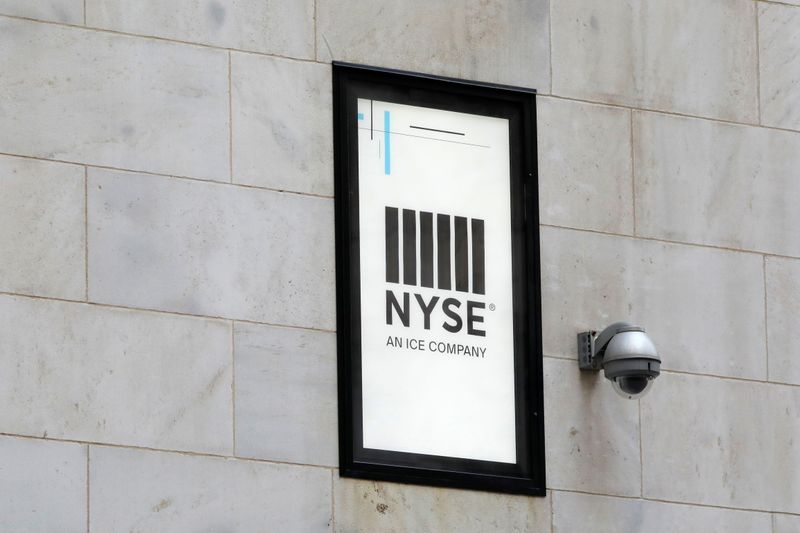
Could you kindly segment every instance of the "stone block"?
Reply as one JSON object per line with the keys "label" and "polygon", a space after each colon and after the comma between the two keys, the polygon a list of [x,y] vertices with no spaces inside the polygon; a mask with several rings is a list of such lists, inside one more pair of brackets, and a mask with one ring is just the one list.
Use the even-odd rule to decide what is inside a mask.
{"label": "stone block", "polygon": [[794,533],[800,530],[800,516],[794,515],[773,514],[774,521],[773,524],[773,533]]}
{"label": "stone block", "polygon": [[755,123],[758,117],[755,3],[749,0],[681,0],[654,3],[643,0],[616,0],[601,2],[590,0],[559,0],[552,2],[552,44],[553,94],[601,102],[731,120]]}
{"label": "stone block", "polygon": [[70,299],[83,299],[85,295],[85,207],[84,168],[79,166],[47,162],[14,157],[0,156],[0,291]]}
{"label": "stone block", "polygon": [[235,361],[236,449],[237,456],[296,463],[338,466],[336,337],[335,333],[237,323],[234,330]]}
{"label": "stone block", "polygon": [[761,122],[766,125],[783,128],[800,130],[800,11],[798,2],[797,7],[767,3],[759,3],[759,49]]}
{"label": "stone block", "polygon": [[762,379],[766,377],[766,348],[764,320],[763,258],[753,254],[648,241],[554,228],[541,228],[543,334],[544,354],[577,359],[576,334],[581,331],[599,330],[616,321],[628,321],[644,326],[662,356],[662,368],[690,372]]}
{"label": "stone block", "polygon": [[458,490],[340,478],[334,472],[336,533],[377,533],[436,532],[484,533],[493,532],[501,533],[546,532],[550,530],[550,499],[474,491]]}
{"label": "stone block", "polygon": [[800,387],[690,375],[664,374],[650,393],[642,401],[642,435],[644,496],[653,499],[760,510],[800,513],[800,428],[797,423],[800,413]]}
{"label": "stone block", "polygon": [[769,379],[778,382],[800,384],[800,362],[797,357],[798,349],[798,317],[800,317],[800,260],[772,257],[766,257],[767,323],[769,358]]}
{"label": "stone block", "polygon": [[537,101],[539,198],[541,223],[546,224],[625,234],[633,234],[633,198],[631,156],[631,136],[630,111],[618,108],[587,104],[539,96]]}
{"label": "stone block", "polygon": [[648,113],[634,112],[634,138],[637,235],[662,239],[796,256],[800,256],[800,211],[795,207],[800,200],[800,182],[797,178],[797,169],[800,164],[800,134],[762,128]]}
{"label": "stone block", "polygon": [[0,93],[4,96],[0,109],[0,152],[133,170],[229,181],[229,113],[227,52],[155,40],[19,20],[0,18]]}
{"label": "stone block", "polygon": [[0,530],[8,532],[41,533],[61,532],[66,533],[86,533],[87,486],[87,453],[85,445],[0,436]]}
{"label": "stone block", "polygon": [[623,398],[615,393],[606,379],[599,374],[580,371],[576,362],[549,358],[544,358],[547,483],[550,488],[633,496],[641,495],[641,480],[638,403]]}
{"label": "stone block", "polygon": [[331,532],[331,471],[323,468],[272,464],[213,457],[196,456],[128,449],[92,446],[90,457],[90,530],[94,531],[201,532],[267,531],[284,532]]}
{"label": "stone block", "polygon": [[331,66],[247,54],[233,53],[232,58],[232,108],[233,170],[234,182],[276,189],[333,196],[332,97]]}
{"label": "stone block", "polygon": [[86,0],[87,22],[89,26],[136,34],[156,36],[167,39],[200,43],[218,47],[239,49],[257,52],[312,59],[314,55],[314,11],[313,0],[271,1],[247,0],[228,1],[220,0],[172,0],[168,2],[153,0],[131,2],[124,0]]}
{"label": "stone block", "polygon": [[331,330],[335,327],[334,247],[333,200],[189,180],[90,169],[88,195],[89,229],[89,298],[93,301],[126,306]]}
{"label": "stone block", "polygon": [[338,60],[527,87],[548,91],[550,84],[549,44],[549,6],[546,0],[515,1],[511,0],[468,0],[464,2],[432,2],[425,0],[407,0],[403,2],[344,0],[320,0],[317,5],[317,58],[323,61]]}
{"label": "stone block", "polygon": [[12,296],[0,296],[0,323],[15,325],[0,329],[0,432],[107,443],[214,453],[231,453],[233,436],[230,325],[219,321]]}

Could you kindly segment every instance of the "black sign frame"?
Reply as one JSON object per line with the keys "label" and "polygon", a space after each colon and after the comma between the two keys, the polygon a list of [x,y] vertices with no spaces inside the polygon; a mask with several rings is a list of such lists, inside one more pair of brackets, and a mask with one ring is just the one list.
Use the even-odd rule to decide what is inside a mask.
{"label": "black sign frame", "polygon": [[[541,298],[536,137],[536,90],[462,80],[338,62],[333,62],[333,108],[335,185],[339,440],[340,476],[347,477],[540,496],[546,496],[541,325]],[[511,189],[514,367],[517,450],[516,464],[363,448],[361,388],[361,342],[357,126],[354,119],[358,97],[454,111],[507,118],[509,122]]]}

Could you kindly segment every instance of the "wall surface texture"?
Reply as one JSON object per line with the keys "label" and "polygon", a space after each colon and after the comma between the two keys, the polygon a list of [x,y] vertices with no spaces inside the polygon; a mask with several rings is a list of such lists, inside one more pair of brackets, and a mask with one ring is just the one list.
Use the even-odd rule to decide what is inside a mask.
{"label": "wall surface texture", "polygon": [[[0,0],[0,532],[305,532],[790,533],[800,531],[800,78],[800,0],[773,2],[746,0],[403,0]],[[537,498],[341,479],[337,470],[336,377],[331,76],[332,59],[537,88],[548,494]],[[642,401],[621,400],[601,377],[579,373],[575,359],[575,334],[624,318],[645,324],[662,353],[664,373]]]}

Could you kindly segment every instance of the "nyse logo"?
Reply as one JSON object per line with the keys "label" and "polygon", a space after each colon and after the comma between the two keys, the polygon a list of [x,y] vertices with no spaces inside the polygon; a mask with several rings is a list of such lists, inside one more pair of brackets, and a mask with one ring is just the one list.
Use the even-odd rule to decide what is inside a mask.
{"label": "nyse logo", "polygon": [[[435,220],[433,213],[385,207],[386,283],[421,287],[481,295],[485,294],[485,267],[484,220],[437,213]],[[405,328],[421,323],[426,330],[431,329],[431,317],[438,304],[446,318],[440,326],[450,333],[460,333],[466,325],[466,334],[485,337],[486,332],[481,329],[484,317],[480,314],[485,307],[485,302],[465,299],[453,296],[431,296],[427,301],[420,293],[413,293],[414,301],[412,305],[410,292],[404,291],[399,300],[393,289],[386,289],[386,325],[393,325],[396,317]]]}

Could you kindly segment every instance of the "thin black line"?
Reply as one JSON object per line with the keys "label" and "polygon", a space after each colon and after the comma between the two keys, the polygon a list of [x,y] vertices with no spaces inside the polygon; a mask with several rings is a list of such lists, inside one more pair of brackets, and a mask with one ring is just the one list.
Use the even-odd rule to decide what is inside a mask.
{"label": "thin black line", "polygon": [[[390,131],[391,135],[397,135],[410,137],[431,140],[440,142],[460,144],[471,146],[486,148],[491,148],[491,146],[457,141],[444,139],[440,139],[429,137],[409,134]],[[382,129],[380,130],[375,130],[380,133],[384,133]],[[359,129],[368,129],[365,127],[359,127]]]}
{"label": "thin black line", "polygon": [[370,139],[373,140],[373,100],[370,100]]}
{"label": "thin black line", "polygon": [[437,132],[457,135],[464,136],[466,135],[464,134],[466,133],[443,130],[431,128],[409,125],[410,128],[424,130]]}

